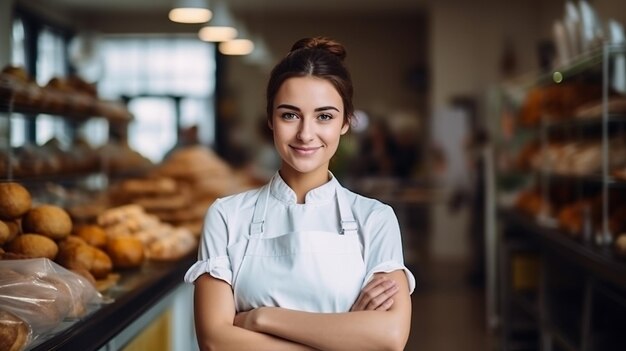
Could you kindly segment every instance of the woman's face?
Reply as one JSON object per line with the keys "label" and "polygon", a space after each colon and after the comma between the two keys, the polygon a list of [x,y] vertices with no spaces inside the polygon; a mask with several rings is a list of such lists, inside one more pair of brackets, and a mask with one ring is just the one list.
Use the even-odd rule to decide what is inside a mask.
{"label": "woman's face", "polygon": [[316,173],[326,177],[330,160],[336,151],[340,140],[340,136],[347,132],[349,125],[343,123],[344,109],[341,97],[333,85],[324,79],[307,76],[291,78],[284,81],[276,94],[270,128],[273,130],[275,146],[282,160],[281,172],[306,174],[311,173]]}

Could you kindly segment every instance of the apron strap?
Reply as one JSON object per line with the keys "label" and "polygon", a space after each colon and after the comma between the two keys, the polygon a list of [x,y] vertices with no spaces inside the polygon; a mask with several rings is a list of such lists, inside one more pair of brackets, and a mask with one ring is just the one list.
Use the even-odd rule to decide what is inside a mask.
{"label": "apron strap", "polygon": [[267,185],[262,188],[257,199],[253,215],[253,219],[250,228],[250,235],[253,236],[258,235],[262,235],[264,231],[263,227],[267,208],[267,202],[269,198],[270,191],[272,183],[273,178]]}
{"label": "apron strap", "polygon": [[353,216],[351,208],[349,205],[344,193],[344,189],[337,185],[336,190],[336,195],[338,203],[339,212],[341,223],[341,229],[340,234],[356,234],[358,227],[356,222]]}

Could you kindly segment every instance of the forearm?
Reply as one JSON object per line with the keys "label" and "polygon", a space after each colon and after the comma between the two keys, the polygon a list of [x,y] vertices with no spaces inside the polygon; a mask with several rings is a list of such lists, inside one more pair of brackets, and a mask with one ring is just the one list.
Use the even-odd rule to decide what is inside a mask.
{"label": "forearm", "polygon": [[274,336],[241,328],[232,324],[236,313],[230,285],[205,273],[195,281],[194,306],[195,324],[198,344],[201,350],[205,351],[224,350],[246,350],[309,351],[313,348]]}
{"label": "forearm", "polygon": [[260,308],[253,328],[257,331],[273,335],[322,350],[402,350],[408,336],[408,332],[404,326],[411,321],[398,320],[404,316],[385,311],[365,311],[341,313],[311,313],[278,308]]}
{"label": "forearm", "polygon": [[398,285],[399,291],[393,295],[393,305],[387,310],[371,310],[340,313],[312,313],[272,307],[264,307],[250,312],[252,316],[242,318],[250,324],[241,324],[241,315],[238,315],[235,325],[241,326],[247,329],[273,335],[321,350],[403,350],[409,335],[411,320],[411,302],[409,294],[408,282],[403,271],[399,270],[381,275],[395,281]]}
{"label": "forearm", "polygon": [[271,351],[310,351],[315,349],[311,347],[291,341],[279,338],[279,337],[252,331],[230,325],[226,325],[214,328],[209,335],[198,336],[198,344],[201,351],[228,350],[255,350],[262,351],[266,350]]}

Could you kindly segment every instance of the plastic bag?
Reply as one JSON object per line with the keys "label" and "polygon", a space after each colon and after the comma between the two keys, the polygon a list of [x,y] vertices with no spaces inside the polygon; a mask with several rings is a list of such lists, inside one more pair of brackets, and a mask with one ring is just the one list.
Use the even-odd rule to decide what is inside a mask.
{"label": "plastic bag", "polygon": [[[29,325],[30,329],[28,343],[53,330],[64,321],[79,318],[86,314],[90,305],[100,304],[104,301],[102,296],[87,279],[65,268],[46,258],[38,258],[34,259],[8,260],[0,260],[0,311],[5,311],[18,317]],[[5,318],[3,322],[9,323],[8,318]]]}

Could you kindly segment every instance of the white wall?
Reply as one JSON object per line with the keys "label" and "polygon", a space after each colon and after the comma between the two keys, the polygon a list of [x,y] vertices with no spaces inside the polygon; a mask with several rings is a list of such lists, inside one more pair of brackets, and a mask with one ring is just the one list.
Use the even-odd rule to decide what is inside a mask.
{"label": "white wall", "polygon": [[[362,16],[299,14],[247,14],[245,18],[251,32],[262,33],[274,56],[273,65],[288,52],[292,44],[297,40],[304,37],[323,35],[331,37],[341,42],[346,46],[348,54],[346,62],[351,72],[355,91],[354,101],[356,109],[362,109],[374,114],[388,116],[397,110],[408,110],[417,112],[420,108],[420,93],[407,87],[406,81],[409,70],[420,62],[426,61],[425,41],[427,36],[425,23],[421,14],[416,12],[393,17],[368,15]],[[240,98],[239,113],[245,119],[254,118],[265,114],[265,87],[270,71],[251,66],[243,58],[231,57],[228,61],[228,75],[233,94]]]}

